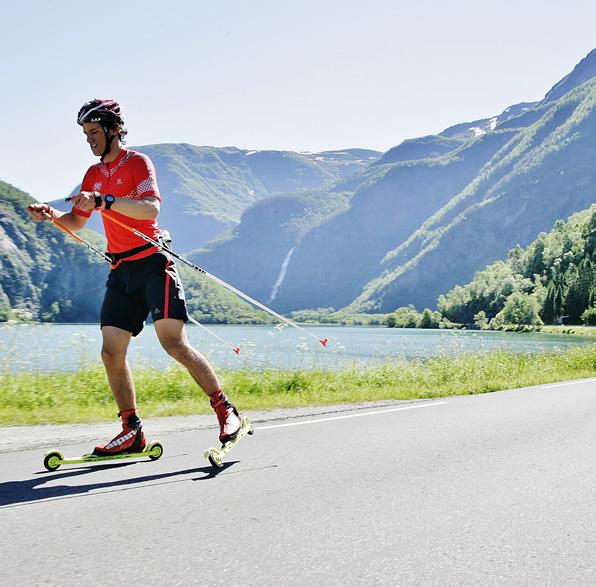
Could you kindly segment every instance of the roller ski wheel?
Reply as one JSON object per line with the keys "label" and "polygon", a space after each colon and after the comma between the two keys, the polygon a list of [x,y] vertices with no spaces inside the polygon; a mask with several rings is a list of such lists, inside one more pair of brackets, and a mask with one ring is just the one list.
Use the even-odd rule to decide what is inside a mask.
{"label": "roller ski wheel", "polygon": [[235,437],[222,445],[221,449],[217,449],[212,447],[208,449],[204,452],[204,457],[209,460],[211,465],[216,468],[223,468],[224,464],[223,459],[238,443],[245,436],[254,434],[254,429],[248,417],[241,418],[241,426]]}
{"label": "roller ski wheel", "polygon": [[152,442],[148,444],[145,450],[147,452],[147,456],[153,461],[158,460],[162,456],[163,452],[163,447],[161,443],[157,442]]}
{"label": "roller ski wheel", "polygon": [[73,457],[65,458],[61,452],[54,450],[47,452],[44,456],[44,467],[51,472],[57,470],[61,465],[80,464],[86,464],[102,462],[147,458],[153,461],[158,460],[163,454],[164,450],[162,444],[156,440],[147,445],[143,451],[131,453],[126,453],[114,455],[84,455],[80,457]]}
{"label": "roller ski wheel", "polygon": [[54,471],[58,469],[64,461],[64,455],[58,451],[48,451],[44,456],[44,466],[49,472]]}

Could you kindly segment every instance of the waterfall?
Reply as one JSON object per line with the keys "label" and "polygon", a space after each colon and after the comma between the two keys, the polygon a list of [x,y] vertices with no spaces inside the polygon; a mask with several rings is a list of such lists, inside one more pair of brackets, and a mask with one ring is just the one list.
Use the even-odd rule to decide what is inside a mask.
{"label": "waterfall", "polygon": [[270,296],[267,302],[268,305],[271,302],[276,298],[278,294],[286,273],[289,262],[295,247],[292,247],[289,251],[285,257],[283,261],[277,278],[275,283],[272,288]]}

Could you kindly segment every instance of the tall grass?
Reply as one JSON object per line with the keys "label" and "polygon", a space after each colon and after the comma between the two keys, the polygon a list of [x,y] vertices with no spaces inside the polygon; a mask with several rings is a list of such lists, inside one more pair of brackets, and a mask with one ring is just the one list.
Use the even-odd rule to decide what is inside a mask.
{"label": "tall grass", "polygon": [[[480,354],[466,354],[453,357],[442,356],[424,359],[392,360],[366,368],[358,366],[338,371],[307,370],[222,371],[220,376],[226,391],[241,410],[264,409],[396,399],[433,398],[454,395],[483,393],[565,380],[596,376],[596,344],[553,353],[522,354],[499,350]],[[73,373],[0,374],[0,424],[70,423],[113,419],[116,411],[103,369],[99,366],[90,366]],[[146,368],[135,370],[138,404],[143,417],[206,413],[210,411],[209,403],[184,369],[176,366],[165,370]]]}

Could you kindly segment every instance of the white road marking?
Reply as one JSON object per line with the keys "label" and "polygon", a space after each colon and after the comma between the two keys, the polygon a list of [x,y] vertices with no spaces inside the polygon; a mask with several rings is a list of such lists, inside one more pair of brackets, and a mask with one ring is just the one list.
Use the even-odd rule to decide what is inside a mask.
{"label": "white road marking", "polygon": [[581,384],[596,382],[596,379],[582,379],[580,380],[561,383],[557,383],[539,386],[542,389],[561,387],[565,386]]}
{"label": "white road marking", "polygon": [[266,426],[262,426],[254,427],[260,431],[263,430],[287,427],[305,425],[344,419],[376,415],[388,413],[437,406],[449,403],[445,401],[440,402],[436,402],[388,409],[362,413],[344,415],[297,422],[293,422]]}

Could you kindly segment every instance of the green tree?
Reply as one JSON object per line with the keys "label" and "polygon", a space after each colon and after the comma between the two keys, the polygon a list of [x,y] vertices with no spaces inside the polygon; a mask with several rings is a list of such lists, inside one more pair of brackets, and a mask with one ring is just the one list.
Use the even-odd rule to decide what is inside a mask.
{"label": "green tree", "polygon": [[555,302],[556,294],[556,288],[555,284],[551,280],[547,288],[547,293],[544,305],[542,309],[541,315],[544,323],[549,324],[553,324],[557,315],[557,310]]}
{"label": "green tree", "polygon": [[398,308],[393,314],[395,322],[395,327],[402,328],[416,328],[421,318],[421,316],[417,311],[413,305],[408,305],[410,306]]}
{"label": "green tree", "polygon": [[535,274],[542,275],[545,271],[546,268],[543,255],[545,248],[545,241],[547,236],[545,233],[541,233],[536,241],[529,247],[528,251],[525,271],[525,275],[529,277]]}
{"label": "green tree", "polygon": [[498,315],[501,317],[504,324],[523,325],[542,325],[543,323],[539,315],[540,308],[536,299],[532,296],[518,292],[514,292],[507,300],[503,309]]}
{"label": "green tree", "polygon": [[417,325],[418,328],[426,328],[424,329],[433,328],[438,328],[440,323],[441,318],[441,314],[438,312],[432,312],[430,309],[426,308],[423,312]]}
{"label": "green tree", "polygon": [[574,265],[570,265],[565,275],[564,284],[565,282],[565,301],[564,305],[565,311],[571,323],[578,323],[581,315],[588,305],[590,294],[589,283],[582,277],[580,269],[581,263],[579,268]]}
{"label": "green tree", "polygon": [[596,306],[592,306],[584,311],[582,314],[581,319],[584,324],[588,326],[596,326]]}
{"label": "green tree", "polygon": [[488,325],[488,320],[486,314],[482,309],[481,311],[474,315],[474,323],[479,329],[483,330],[487,329]]}
{"label": "green tree", "polygon": [[589,257],[586,255],[578,267],[578,280],[579,298],[584,310],[590,307],[591,299],[593,298],[595,286],[595,278],[593,264]]}

